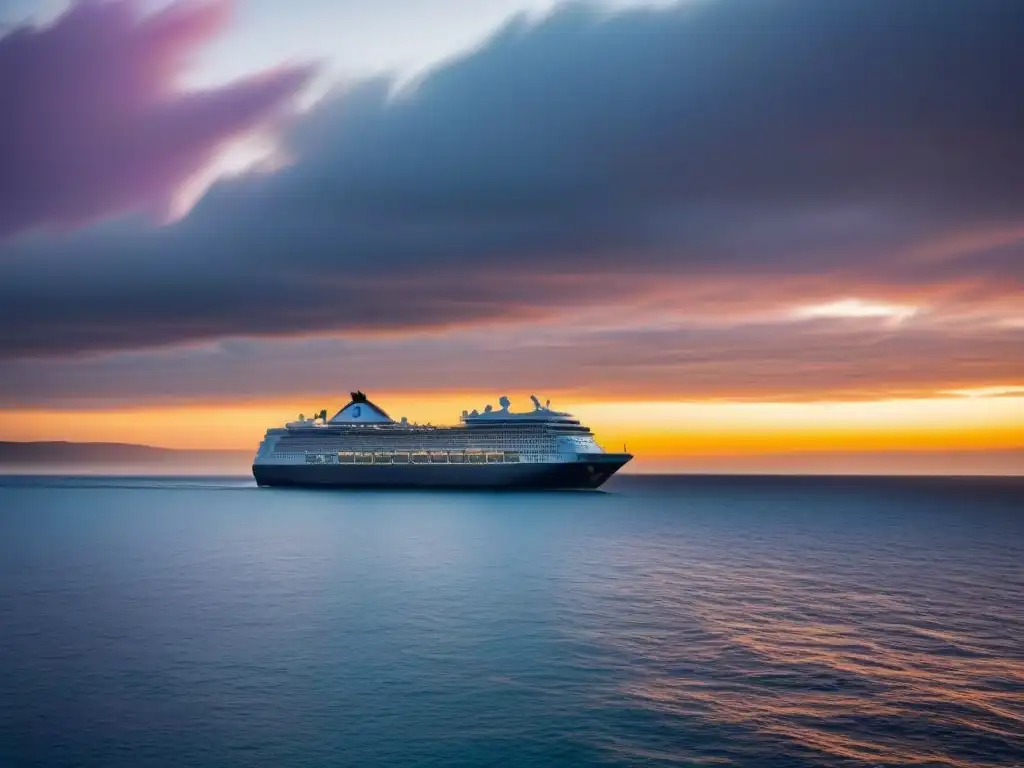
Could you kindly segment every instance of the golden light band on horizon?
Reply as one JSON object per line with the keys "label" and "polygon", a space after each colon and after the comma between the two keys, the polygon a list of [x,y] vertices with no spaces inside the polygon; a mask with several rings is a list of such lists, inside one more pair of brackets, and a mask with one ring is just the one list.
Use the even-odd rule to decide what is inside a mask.
{"label": "golden light band on horizon", "polygon": [[[771,453],[795,451],[897,451],[1006,450],[1024,447],[1024,397],[959,397],[899,400],[791,403],[627,401],[554,402],[553,406],[571,412],[592,428],[600,441],[612,449],[626,442],[639,457],[658,457]],[[344,404],[304,397],[292,400],[231,405],[205,404],[74,411],[40,410],[5,411],[0,419],[0,439],[126,442],[173,448],[253,450],[267,428],[295,418],[300,410],[312,414],[320,403],[330,412]],[[454,424],[463,408],[479,407],[497,398],[478,395],[443,395],[437,398],[383,393],[373,398],[394,417],[406,416],[421,423]],[[513,398],[521,407],[526,398]]]}

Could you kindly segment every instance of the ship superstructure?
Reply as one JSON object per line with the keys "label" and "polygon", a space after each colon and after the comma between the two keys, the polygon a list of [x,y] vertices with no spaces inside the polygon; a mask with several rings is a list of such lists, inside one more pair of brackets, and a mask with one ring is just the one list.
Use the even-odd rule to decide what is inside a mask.
{"label": "ship superstructure", "polygon": [[397,422],[359,391],[352,393],[351,401],[331,418],[303,419],[268,431],[252,464],[254,475],[259,485],[309,485],[406,487],[579,488],[596,488],[633,457],[628,453],[607,453],[596,441],[590,430],[569,414],[555,411],[532,395],[533,411],[512,413],[508,397],[501,397],[498,409],[488,406],[482,411],[464,411],[457,426],[414,425],[404,418]]}

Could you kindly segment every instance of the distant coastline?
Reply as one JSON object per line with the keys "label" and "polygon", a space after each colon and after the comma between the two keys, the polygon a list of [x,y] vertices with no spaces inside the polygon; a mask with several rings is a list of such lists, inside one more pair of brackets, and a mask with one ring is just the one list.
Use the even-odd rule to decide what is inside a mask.
{"label": "distant coastline", "polygon": [[0,441],[0,472],[66,472],[70,470],[91,472],[120,471],[185,471],[193,473],[249,472],[253,451],[205,449],[175,449],[127,443],[105,442],[37,441],[32,442]]}
{"label": "distant coastline", "polygon": [[0,441],[0,464],[39,463],[76,463],[84,461],[107,462],[143,462],[171,460],[213,458],[224,456],[244,456],[251,458],[250,453],[234,450],[198,449],[174,449],[127,443],[99,442],[42,441],[34,442]]}

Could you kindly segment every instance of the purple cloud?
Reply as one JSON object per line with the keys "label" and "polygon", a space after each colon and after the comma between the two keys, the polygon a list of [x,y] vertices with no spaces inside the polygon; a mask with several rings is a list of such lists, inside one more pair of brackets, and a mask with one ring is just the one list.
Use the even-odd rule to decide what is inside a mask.
{"label": "purple cloud", "polygon": [[40,226],[73,226],[93,221],[107,214],[140,209],[166,213],[177,189],[205,166],[228,141],[279,117],[312,73],[308,66],[280,67],[221,87],[202,91],[180,91],[177,82],[191,54],[227,23],[231,4],[223,0],[180,1],[154,14],[142,14],[137,0],[80,0],[48,27],[18,29],[0,39],[0,115],[0,168],[0,237]]}
{"label": "purple cloud", "polygon": [[[179,222],[155,231],[136,222],[107,223],[67,237],[22,238],[0,245],[0,361],[202,342],[224,337],[397,334],[500,322],[568,325],[603,307],[606,322],[623,323],[617,307],[660,304],[700,319],[854,300],[919,306],[933,317],[978,317],[1014,329],[1022,313],[1024,222],[1024,145],[1021,141],[1024,5],[1020,0],[938,0],[925,25],[915,4],[876,0],[717,0],[609,13],[603,7],[564,3],[542,18],[512,20],[481,45],[399,89],[392,77],[346,84],[291,122],[281,141],[290,162],[275,172],[246,174],[217,182]],[[954,336],[942,360],[973,357],[978,344]]]}

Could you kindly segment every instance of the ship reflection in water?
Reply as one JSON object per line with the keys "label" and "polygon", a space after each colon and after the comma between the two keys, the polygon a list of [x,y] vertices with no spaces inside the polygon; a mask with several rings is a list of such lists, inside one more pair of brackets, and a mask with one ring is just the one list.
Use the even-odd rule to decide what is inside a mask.
{"label": "ship reflection in water", "polygon": [[424,765],[609,766],[947,766],[981,768],[1024,765],[1024,484],[1019,480],[820,478],[651,478],[616,476],[605,494],[397,493],[257,489],[252,481],[73,479],[0,480],[0,764],[74,766]]}

